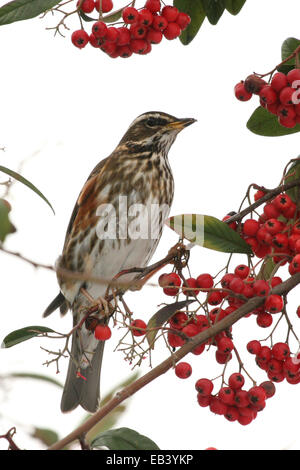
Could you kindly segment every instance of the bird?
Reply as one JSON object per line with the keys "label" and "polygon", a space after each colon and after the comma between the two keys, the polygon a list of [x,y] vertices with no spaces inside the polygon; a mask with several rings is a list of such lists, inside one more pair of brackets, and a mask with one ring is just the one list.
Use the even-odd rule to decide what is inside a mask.
{"label": "bird", "polygon": [[[152,111],[140,115],[132,123],[113,152],[106,158],[100,161],[91,172],[78,197],[68,225],[62,252],[56,263],[56,270],[60,291],[42,315],[46,317],[59,308],[62,316],[70,309],[73,315],[73,326],[78,325],[84,315],[84,308],[91,306],[89,297],[102,300],[110,281],[123,270],[135,267],[146,267],[155,251],[161,235],[164,223],[169,214],[174,194],[174,181],[168,158],[169,150],[179,132],[196,121],[192,118],[180,119],[164,112]],[[72,344],[67,375],[61,401],[61,412],[69,412],[79,405],[88,412],[93,413],[98,409],[100,401],[100,376],[104,345],[105,341],[98,341],[84,321],[80,329],[75,329],[72,336]],[[60,274],[64,270],[79,273],[89,273],[91,280],[73,279]],[[91,279],[97,277],[107,280],[107,284],[102,285]],[[136,274],[126,275],[126,281],[133,280]]]}

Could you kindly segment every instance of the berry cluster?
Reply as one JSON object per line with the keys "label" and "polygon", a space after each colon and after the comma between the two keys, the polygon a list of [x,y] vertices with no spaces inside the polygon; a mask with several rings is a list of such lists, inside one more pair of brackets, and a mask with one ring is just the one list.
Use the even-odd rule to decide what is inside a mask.
{"label": "berry cluster", "polygon": [[[74,31],[71,38],[73,44],[80,49],[85,47],[89,43],[94,47],[100,49],[112,58],[120,57],[125,58],[130,57],[133,53],[145,55],[151,51],[152,45],[160,43],[164,37],[169,40],[176,39],[189,24],[191,20],[187,14],[179,11],[175,6],[164,6],[162,9],[160,0],[147,0],[143,8],[139,10],[131,6],[124,8],[122,13],[123,25],[119,26],[112,24],[109,27],[105,22],[100,20],[95,22],[92,27],[92,31],[90,35],[83,29]],[[84,13],[91,13],[95,7],[99,12],[99,0],[79,0],[77,5]],[[110,11],[113,7],[111,0],[102,0],[102,12]]]}
{"label": "berry cluster", "polygon": [[262,411],[265,407],[267,399],[271,397],[275,394],[275,385],[271,382],[264,382],[259,386],[254,386],[248,390],[243,389],[245,381],[243,375],[239,373],[234,373],[229,377],[228,386],[222,386],[215,395],[212,394],[214,386],[213,382],[205,377],[198,380],[195,385],[196,391],[198,392],[197,397],[198,404],[202,407],[209,407],[210,411],[215,414],[222,415],[230,422],[238,421],[242,425],[249,425],[256,417],[258,412]]}
{"label": "berry cluster", "polygon": [[[181,347],[192,337],[202,332],[231,314],[253,297],[266,297],[263,305],[248,313],[246,317],[255,316],[258,326],[265,328],[271,325],[275,316],[285,311],[285,298],[270,291],[284,281],[277,274],[278,269],[287,264],[290,275],[300,272],[300,210],[287,193],[282,192],[260,206],[264,209],[261,215],[245,219],[240,223],[235,222],[228,224],[232,229],[238,232],[250,246],[254,255],[261,259],[258,265],[268,258],[273,261],[274,269],[268,279],[264,279],[257,275],[253,264],[240,264],[217,279],[207,272],[195,277],[184,278],[181,272],[161,273],[158,282],[166,296],[177,296],[181,294],[199,299],[200,305],[206,305],[204,315],[197,311],[178,311],[168,321],[167,341],[171,348]],[[216,395],[212,395],[213,383],[208,378],[197,381],[198,400],[199,406],[209,406],[212,412],[223,415],[230,421],[238,421],[241,425],[249,424],[264,407],[266,398],[276,393],[273,383],[285,380],[291,384],[300,383],[300,360],[291,353],[288,343],[276,343],[273,347],[263,346],[257,339],[249,343],[247,347],[249,352],[256,355],[256,364],[267,373],[269,381],[258,387],[256,385],[249,390],[243,389],[244,379],[239,372],[230,376],[228,386],[224,386],[224,376],[221,388]],[[191,354],[198,355],[203,353],[206,347],[215,347],[215,359],[218,364],[226,365],[235,356],[242,367],[232,336],[232,327],[194,348]],[[175,375],[184,380],[192,375],[192,366],[187,362],[179,362],[175,368]],[[267,193],[260,188],[254,195],[255,201],[259,201]],[[223,221],[229,220],[232,213],[224,217]],[[297,310],[297,315],[300,319],[300,305]],[[200,385],[206,384],[203,391]]]}
{"label": "berry cluster", "polygon": [[259,96],[260,101],[260,105],[273,114],[277,115],[280,125],[289,128],[293,128],[300,123],[300,69],[296,68],[286,74],[279,72],[274,74],[269,84],[260,77],[254,74],[249,76],[246,80],[237,84],[234,89],[236,98],[242,101],[248,101],[254,93]]}
{"label": "berry cluster", "polygon": [[296,384],[300,383],[300,362],[298,357],[291,357],[289,345],[281,342],[274,344],[272,348],[266,346],[262,346],[260,342],[256,340],[252,340],[247,345],[247,349],[251,354],[255,355],[257,365],[262,369],[266,371],[269,379],[273,382],[281,382],[285,380],[290,384]]}

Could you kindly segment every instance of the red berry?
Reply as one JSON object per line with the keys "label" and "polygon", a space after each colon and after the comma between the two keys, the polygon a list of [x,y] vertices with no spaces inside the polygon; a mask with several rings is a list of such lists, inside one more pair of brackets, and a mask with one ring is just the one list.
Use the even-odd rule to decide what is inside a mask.
{"label": "red berry", "polygon": [[267,203],[264,207],[264,213],[267,219],[274,218],[278,218],[278,217],[280,214],[280,212],[273,203]]}
{"label": "red berry", "polygon": [[178,294],[179,288],[181,284],[181,280],[179,276],[175,273],[170,273],[164,277],[164,282],[166,282],[165,286],[170,286],[168,287],[164,287],[163,291],[164,291],[165,294],[169,296],[174,296]]}
{"label": "red berry", "polygon": [[246,279],[248,277],[250,270],[250,269],[247,265],[241,264],[237,266],[234,271],[237,276],[242,279]]}
{"label": "red berry", "polygon": [[119,54],[119,56],[123,58],[128,58],[132,55],[132,51],[130,47],[127,45],[123,45],[125,46],[121,46],[118,48]]}
{"label": "red berry", "polygon": [[265,192],[261,190],[257,190],[255,194],[254,193],[254,197],[255,201],[257,201],[263,197],[264,195],[265,197]]}
{"label": "red berry", "polygon": [[147,47],[147,42],[143,39],[132,39],[130,42],[130,48],[132,51],[133,52],[139,54],[143,54]]}
{"label": "red berry", "polygon": [[84,48],[89,41],[89,35],[83,30],[77,30],[72,33],[71,40],[74,45],[78,48]]}
{"label": "red berry", "polygon": [[277,196],[276,197],[273,202],[277,209],[281,212],[288,209],[292,204],[293,201],[291,199],[286,193],[282,193]]}
{"label": "red berry", "polygon": [[151,11],[149,12],[155,13],[159,12],[161,7],[160,0],[147,0],[145,5],[146,6],[144,7]]}
{"label": "red berry", "polygon": [[224,353],[217,350],[215,354],[216,361],[220,364],[225,364],[231,360],[232,358],[232,354],[230,353]]}
{"label": "red berry", "polygon": [[180,362],[182,363],[178,363],[175,367],[175,373],[177,377],[184,379],[189,378],[192,373],[192,368],[190,364],[185,362]]}
{"label": "red berry", "polygon": [[197,399],[198,403],[201,407],[207,407],[209,406],[212,399],[212,396],[203,396],[198,393],[197,395]]}
{"label": "red berry", "polygon": [[296,114],[295,110],[293,105],[286,105],[280,104],[282,105],[279,105],[276,112],[277,116],[279,116],[281,120],[292,120],[295,118]]}
{"label": "red berry", "polygon": [[[80,10],[81,10],[85,13],[90,13],[94,10],[95,6],[94,0],[83,0],[82,5],[81,3]],[[81,0],[78,0],[76,4],[77,7],[79,7],[80,3]]]}
{"label": "red berry", "polygon": [[216,305],[220,304],[223,299],[222,293],[218,291],[214,291],[210,293],[209,293],[207,297],[207,301],[209,305]]}
{"label": "red berry", "polygon": [[277,372],[268,371],[267,375],[270,380],[277,383],[282,382],[285,378],[285,376],[283,372]]}
{"label": "red berry", "polygon": [[239,413],[237,408],[234,406],[228,406],[227,409],[226,413],[224,415],[227,420],[231,422],[232,422],[236,421],[239,417]]}
{"label": "red berry", "polygon": [[281,373],[283,370],[283,362],[274,358],[272,358],[268,363],[268,371],[269,371],[276,374],[279,373]]}
{"label": "red berry", "polygon": [[[300,70],[296,68],[288,72],[287,77],[288,84],[294,88],[294,89],[299,87],[300,83]],[[299,83],[294,83],[298,81]]]}
{"label": "red berry", "polygon": [[253,283],[253,287],[255,295],[260,296],[265,296],[269,293],[270,289],[269,285],[266,281],[262,280],[258,280]]}
{"label": "red berry", "polygon": [[229,387],[224,387],[219,390],[218,395],[219,399],[224,403],[228,405],[234,405],[235,402],[234,401],[235,394],[233,390]]}
{"label": "red berry", "polygon": [[243,416],[239,415],[238,420],[239,424],[243,425],[247,425],[251,423],[252,422],[254,418],[249,416]]}
{"label": "red berry", "polygon": [[192,337],[196,335],[200,332],[200,329],[195,324],[191,323],[182,328],[182,333],[189,337]]}
{"label": "red berry", "polygon": [[260,351],[258,355],[257,356],[260,360],[266,363],[270,360],[272,356],[271,349],[267,346],[262,346]]}
{"label": "red berry", "polygon": [[292,105],[293,103],[293,94],[295,91],[293,88],[289,87],[284,87],[280,92],[279,98],[281,103],[284,105]]}
{"label": "red berry", "polygon": [[132,7],[127,7],[123,10],[122,15],[123,21],[127,24],[131,24],[136,22],[139,14],[136,8]]}
{"label": "red berry", "polygon": [[252,93],[250,93],[246,90],[243,82],[241,82],[234,86],[234,92],[237,99],[241,101],[247,101],[251,99],[252,95]]}
{"label": "red berry", "polygon": [[194,355],[198,355],[202,354],[205,348],[205,343],[204,343],[202,344],[201,344],[197,346],[191,351]]}
{"label": "red berry", "polygon": [[97,325],[94,331],[94,335],[97,340],[105,341],[106,340],[110,338],[112,333],[108,325]]}
{"label": "red berry", "polygon": [[273,294],[268,297],[265,303],[265,308],[267,312],[272,313],[277,313],[282,311],[284,304],[283,298],[279,295],[277,295]]}
{"label": "red berry", "polygon": [[108,42],[116,43],[118,41],[119,35],[120,34],[118,29],[114,27],[108,27],[105,36],[105,40]]}
{"label": "red berry", "polygon": [[[185,286],[183,286],[182,291],[186,296],[196,296],[199,294],[199,290],[197,289],[198,285],[197,284],[197,280],[193,278],[189,278],[185,280]],[[188,287],[190,288],[192,289],[188,289]]]}
{"label": "red berry", "polygon": [[170,346],[174,348],[179,347],[180,347],[185,343],[184,339],[179,336],[179,335],[169,332],[168,333],[168,342]]}
{"label": "red berry", "polygon": [[[113,3],[112,0],[102,0],[102,12],[105,13],[109,12],[111,11],[113,7]],[[96,8],[98,12],[100,8],[100,2],[101,1],[97,0],[95,2],[95,8]]]}
{"label": "red berry", "polygon": [[256,235],[257,232],[260,227],[260,225],[258,221],[254,219],[248,219],[244,222],[243,227],[243,231],[244,235],[252,237]]}
{"label": "red berry", "polygon": [[153,18],[152,27],[154,30],[158,31],[162,31],[167,27],[168,23],[166,19],[162,16],[160,15],[158,15]]}
{"label": "red berry", "polygon": [[214,281],[211,275],[206,273],[198,276],[196,280],[197,282],[197,287],[201,288],[206,289],[212,288],[214,284]]}
{"label": "red berry", "polygon": [[125,46],[129,44],[131,38],[130,31],[125,27],[124,27],[117,28],[118,32],[119,32],[118,45],[119,46]]}
{"label": "red berry", "polygon": [[259,94],[260,98],[264,104],[270,105],[271,104],[275,103],[277,100],[277,94],[270,85],[265,85],[261,90]]}
{"label": "red berry", "polygon": [[251,388],[250,388],[248,392],[248,396],[251,404],[254,405],[260,404],[264,402],[266,398],[266,393],[263,387],[259,386],[255,386]]}
{"label": "red berry", "polygon": [[152,23],[154,19],[154,18],[150,10],[146,8],[139,12],[139,17],[138,19],[140,24],[142,24],[146,26],[150,26]]}
{"label": "red berry", "polygon": [[150,28],[148,32],[147,33],[146,37],[147,41],[148,41],[152,44],[158,44],[162,41],[163,35],[161,31],[158,31]]}
{"label": "red berry", "polygon": [[181,30],[182,30],[186,29],[189,24],[190,24],[191,20],[190,16],[183,12],[179,12],[179,13],[176,19],[176,23],[180,26]]}
{"label": "red berry", "polygon": [[300,254],[297,254],[292,260],[290,264],[292,266],[292,270],[294,274],[300,272]]}
{"label": "red berry", "polygon": [[178,24],[174,22],[168,23],[168,26],[164,29],[163,33],[166,39],[171,40],[175,39],[176,38],[181,34],[181,30]]}
{"label": "red berry", "polygon": [[245,390],[237,390],[235,396],[235,403],[238,408],[242,407],[240,408],[246,407],[250,404],[250,400],[248,394],[249,393]]}
{"label": "red berry", "polygon": [[261,346],[260,342],[256,340],[251,340],[247,345],[247,349],[249,353],[257,355],[260,353],[262,347]]}
{"label": "red berry", "polygon": [[282,283],[283,282],[281,278],[277,276],[276,276],[272,278],[271,281],[271,287],[273,288],[278,285]]}
{"label": "red berry", "polygon": [[97,39],[103,39],[105,36],[108,28],[107,27],[105,23],[101,21],[98,21],[94,23],[92,28],[92,32]]}
{"label": "red berry", "polygon": [[300,306],[298,306],[296,312],[296,313],[299,319],[300,317]]}
{"label": "red berry", "polygon": [[231,352],[234,348],[234,345],[231,339],[226,337],[222,337],[217,343],[218,350],[222,353],[227,354]]}
{"label": "red berry", "polygon": [[285,118],[281,116],[279,116],[278,119],[279,124],[283,126],[283,127],[290,128],[294,128],[296,125],[296,119],[294,118]]}
{"label": "red berry", "polygon": [[176,21],[179,13],[179,11],[176,7],[172,6],[165,6],[162,10],[161,15],[166,19],[168,23]]}
{"label": "red berry", "polygon": [[272,324],[273,320],[272,315],[268,313],[264,312],[258,314],[256,320],[259,327],[265,328],[269,327]]}
{"label": "red berry", "polygon": [[198,379],[195,385],[195,387],[200,396],[207,396],[211,395],[212,392],[214,387],[213,383],[211,380],[204,378],[200,378],[202,379]]}
{"label": "red berry", "polygon": [[89,37],[89,42],[93,47],[98,48],[100,47],[99,42],[99,40],[94,36],[95,35],[91,33]]}
{"label": "red berry", "polygon": [[274,218],[267,220],[264,225],[264,227],[267,231],[269,233],[272,235],[274,235],[280,231],[281,229],[282,231],[282,226],[283,224],[278,220]]}
{"label": "red berry", "polygon": [[145,322],[144,321],[140,319],[136,319],[131,322],[131,327],[135,327],[133,328],[132,329],[132,334],[135,336],[141,336],[145,335],[147,326]]}
{"label": "red berry", "polygon": [[214,397],[211,399],[210,406],[210,411],[215,414],[221,415],[225,415],[227,411],[227,405],[225,405],[218,397]]}
{"label": "red berry", "polygon": [[169,323],[170,323],[170,327],[174,329],[182,329],[185,324],[187,324],[188,318],[187,314],[184,312],[177,312],[176,314],[172,316]]}
{"label": "red berry", "polygon": [[286,75],[280,72],[277,72],[273,77],[271,82],[271,86],[275,92],[279,93],[282,89],[288,85],[288,81]]}
{"label": "red berry", "polygon": [[229,285],[229,289],[236,293],[240,293],[243,291],[244,287],[244,283],[242,279],[240,277],[236,276],[230,281]]}
{"label": "red berry", "polygon": [[244,384],[245,380],[241,373],[233,373],[229,378],[228,383],[230,388],[234,390],[238,390],[242,388]]}
{"label": "red berry", "polygon": [[272,240],[272,244],[275,248],[279,248],[280,250],[284,250],[288,248],[289,242],[288,236],[286,234],[282,233],[278,233],[276,234],[275,234]]}

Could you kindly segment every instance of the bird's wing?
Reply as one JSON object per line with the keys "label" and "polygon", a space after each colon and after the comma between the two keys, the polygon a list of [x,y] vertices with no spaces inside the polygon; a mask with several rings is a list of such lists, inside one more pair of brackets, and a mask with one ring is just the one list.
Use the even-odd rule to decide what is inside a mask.
{"label": "bird's wing", "polygon": [[99,174],[103,171],[104,167],[108,160],[108,158],[104,158],[106,159],[101,160],[92,171],[89,176],[82,190],[79,195],[74,208],[67,228],[64,245],[63,250],[64,252],[67,246],[74,227],[75,221],[78,215],[80,209],[87,201],[93,192],[93,188],[96,177],[99,178]]}

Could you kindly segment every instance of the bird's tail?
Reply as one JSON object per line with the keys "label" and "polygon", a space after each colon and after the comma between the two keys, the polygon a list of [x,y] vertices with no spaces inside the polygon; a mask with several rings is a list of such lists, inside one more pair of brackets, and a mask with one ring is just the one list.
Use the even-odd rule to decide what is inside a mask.
{"label": "bird's tail", "polygon": [[80,340],[77,332],[74,332],[72,340],[71,356],[69,361],[69,365],[65,384],[61,401],[61,412],[67,412],[73,410],[79,405],[80,405],[86,410],[92,413],[96,411],[99,405],[100,397],[100,375],[105,341],[99,341],[95,348],[88,366],[83,368],[77,365],[82,361],[83,354]]}

